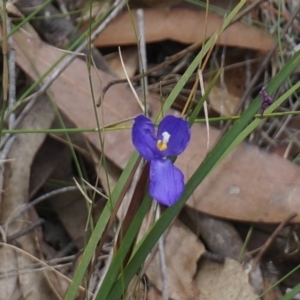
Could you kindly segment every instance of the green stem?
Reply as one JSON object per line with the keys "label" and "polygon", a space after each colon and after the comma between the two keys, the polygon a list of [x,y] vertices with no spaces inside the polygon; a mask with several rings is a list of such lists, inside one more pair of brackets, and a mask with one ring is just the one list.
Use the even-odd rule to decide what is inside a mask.
{"label": "green stem", "polygon": [[[3,134],[9,133],[10,134],[35,134],[40,133],[45,134],[45,133],[49,134],[72,133],[96,132],[106,131],[127,130],[131,129],[131,126],[117,126],[113,127],[106,127],[98,129],[99,128],[73,128],[51,129],[43,129],[31,130],[33,129],[28,130],[24,129],[2,130]],[[279,112],[264,114],[263,117],[264,118],[276,117],[292,115],[299,115],[300,111],[289,111],[287,112]],[[217,117],[209,118],[209,122],[215,122],[227,120],[237,120],[242,116],[238,115],[237,116],[233,116]],[[200,118],[195,120],[195,123],[205,123],[205,118]],[[253,118],[259,119],[261,118],[260,114],[256,114]]]}

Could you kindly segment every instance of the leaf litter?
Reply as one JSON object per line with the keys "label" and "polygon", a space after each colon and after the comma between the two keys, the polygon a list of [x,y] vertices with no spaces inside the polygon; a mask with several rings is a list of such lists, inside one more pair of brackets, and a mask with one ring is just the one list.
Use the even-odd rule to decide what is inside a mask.
{"label": "leaf litter", "polygon": [[[74,108],[74,105],[79,105],[77,100],[76,102],[74,98],[71,100],[73,100],[71,104],[72,108]],[[83,127],[89,127],[90,125],[91,124],[86,124],[83,123],[78,125],[81,125]],[[70,112],[68,115],[69,119],[70,118],[74,120],[75,120],[76,117],[70,115]],[[108,156],[114,161],[116,161],[114,157],[112,156]],[[191,154],[187,157],[192,157],[196,155],[195,154],[194,152],[191,156]],[[86,115],[87,119],[89,119],[88,116],[92,117],[91,114],[90,115]],[[199,145],[197,145],[198,151],[196,153],[199,153]],[[200,193],[201,195],[205,195],[205,193],[201,192]],[[227,217],[232,218],[232,217],[227,215]],[[113,145],[116,145],[114,144],[116,143],[112,142]],[[195,204],[193,204],[193,207],[195,207]],[[81,119],[81,122],[85,120],[83,120]],[[224,213],[222,216],[223,216],[226,214]],[[131,115],[134,116],[134,113]],[[215,213],[209,212],[213,214]],[[240,215],[239,213],[236,215]],[[129,151],[128,156],[130,153]],[[63,104],[66,105],[66,104],[67,103]],[[118,140],[120,140],[119,137]],[[210,201],[207,202],[210,203]],[[106,142],[107,144],[107,139]],[[192,149],[194,148],[189,148]],[[204,153],[205,154],[206,150]],[[227,169],[229,168],[224,168]],[[218,199],[220,198],[215,198]],[[214,198],[213,196],[212,198]],[[252,197],[251,199],[253,199]],[[107,96],[108,98],[108,95]],[[74,103],[75,101],[75,104]],[[201,133],[200,134],[201,136]],[[195,137],[195,134],[194,135]],[[252,167],[252,164],[251,165]]]}
{"label": "leaf litter", "polygon": [[[187,204],[193,209],[211,215],[226,219],[256,222],[277,223],[283,221],[290,213],[298,210],[297,200],[299,196],[298,167],[278,156],[263,151],[254,146],[242,144],[225,159],[211,174],[195,192]],[[204,299],[231,299],[235,298],[252,299],[256,297],[240,264],[227,258],[224,265],[202,261],[197,273],[196,263],[205,249],[193,232],[175,223],[166,234],[165,249],[167,256],[170,285],[169,292],[177,299],[189,299],[193,291]],[[75,60],[51,86],[50,91],[59,108],[78,128],[96,128],[95,115],[93,109],[86,65],[83,61]],[[18,32],[15,36],[17,48],[17,64],[35,80],[61,55],[59,51],[48,46],[39,40]],[[125,84],[112,87],[106,95],[98,114],[102,126],[131,118],[140,113],[140,109]],[[133,150],[128,131],[122,130],[114,132],[105,132],[104,154],[111,160],[113,166],[120,170],[125,166]],[[191,175],[195,166],[199,165],[207,153],[204,149],[206,131],[202,125],[195,124],[192,128],[192,143],[183,157],[178,158],[176,163],[185,173],[186,179]],[[110,75],[92,69],[93,87],[96,97],[101,97],[103,87],[114,78]],[[162,291],[163,287],[159,276],[161,267],[155,257],[150,263],[152,276],[148,269],[146,273],[151,281]],[[180,251],[178,259],[172,250],[182,242],[182,250],[189,252],[181,256],[190,258],[193,262],[185,268],[181,264]],[[22,201],[16,202],[16,207],[28,200],[30,164],[26,167],[27,179],[21,186],[27,193],[21,191]],[[179,285],[186,284],[183,279],[178,285],[178,273],[184,270],[189,274],[183,277],[190,283],[196,273],[193,289],[185,288],[177,290]],[[98,138],[98,133],[83,133],[95,148],[96,153],[102,152]],[[20,255],[16,261],[14,252],[8,249],[6,254],[16,263],[11,265],[16,269],[28,261]],[[57,281],[55,291],[51,290],[51,284],[48,290],[36,290],[37,295],[45,293],[45,299],[51,295],[48,291],[62,295],[66,285],[59,290]],[[31,249],[22,243],[19,248],[38,256],[39,246],[33,238]],[[150,96],[149,100],[154,116],[160,109],[161,102]],[[82,217],[81,231],[87,212],[79,208],[75,214]],[[220,131],[210,128],[212,146]],[[7,290],[12,293],[17,283],[14,277]],[[25,286],[20,291],[25,296],[33,291]],[[34,281],[36,277],[21,277],[20,282]],[[32,162],[39,147],[35,146],[30,157]],[[241,43],[234,46],[252,49],[250,45]],[[47,167],[48,173],[54,174],[59,169]],[[185,247],[184,239],[192,239],[191,246]],[[74,233],[68,232],[72,240],[76,240],[76,227]],[[177,39],[169,33],[169,35],[158,39]],[[14,210],[13,206],[9,209],[5,209],[5,213],[12,214]],[[166,12],[154,11],[156,16],[161,14],[165,16]],[[229,37],[234,36],[234,31],[228,31]],[[118,175],[113,175],[112,181],[113,185]],[[41,187],[46,177],[36,185]],[[29,233],[21,239],[35,236]],[[60,217],[61,220],[72,221],[66,217]],[[40,128],[50,128],[50,123]],[[263,47],[267,42],[254,46]],[[73,178],[67,174],[67,182]],[[47,278],[58,276],[51,273]],[[172,15],[176,16],[176,12],[167,12]],[[64,228],[68,228],[67,223],[63,223]],[[14,297],[18,298],[21,294],[14,294]],[[31,216],[29,220],[34,221],[35,217]],[[62,211],[59,206],[55,211]],[[299,222],[298,216],[293,221]],[[182,237],[177,237],[182,230]],[[243,26],[242,33],[247,30]],[[226,44],[230,45],[226,36]],[[270,48],[258,49],[265,51]],[[170,113],[177,114],[172,109]],[[70,165],[65,171],[70,171]],[[198,289],[194,286],[197,281]],[[146,24],[146,28],[152,27]],[[24,45],[28,48],[24,51]]]}
{"label": "leaf litter", "polygon": [[[45,135],[32,135],[20,134],[16,138],[10,150],[8,158],[13,160],[4,166],[4,185],[5,193],[2,194],[0,220],[4,227],[5,231],[3,236],[4,240],[11,235],[23,229],[25,229],[33,222],[37,221],[37,217],[33,218],[29,215],[35,214],[35,211],[25,213],[10,223],[10,220],[19,209],[29,200],[30,167],[36,153],[45,138]],[[27,253],[39,257],[41,250],[36,238],[36,230],[32,230],[18,239],[18,247],[23,251],[16,251],[4,243],[0,249],[1,262],[2,260],[0,274],[8,274],[0,281],[1,291],[0,299],[16,299],[25,298],[29,295],[34,298],[53,299],[53,291],[51,285],[48,284],[46,276],[52,270],[44,271],[29,271],[23,274],[18,275],[18,272],[24,268],[29,268],[33,261]],[[45,96],[42,96],[20,125],[20,128],[35,128],[37,129],[50,127],[54,117],[54,113],[50,104],[47,100]],[[8,276],[12,272],[16,274],[15,276]],[[63,281],[65,279],[59,278]]]}
{"label": "leaf litter", "polygon": [[[298,167],[278,156],[270,154],[258,149],[254,146],[243,144],[231,153],[196,190],[188,204],[200,211],[216,216],[239,220],[261,222],[279,222],[292,212],[299,209],[297,200],[300,192],[298,178],[300,179]],[[76,60],[52,85],[51,90],[58,106],[78,128],[97,128],[92,103],[88,102],[89,92],[88,74],[83,71],[79,74],[77,70],[85,70],[85,64],[79,60]],[[98,114],[101,125],[113,124],[119,120],[125,120],[133,117],[141,112],[138,105],[129,90],[123,85],[115,85],[105,96],[102,109],[99,110]],[[104,150],[107,154],[108,158],[121,168],[125,166],[133,150],[129,131],[119,130],[113,132],[109,131],[104,133]],[[198,164],[203,160],[206,154],[205,146],[206,142],[202,137],[206,135],[206,128],[197,124],[192,127],[192,142],[184,154],[179,157],[176,163],[181,169],[185,170],[185,177],[188,179]],[[35,56],[39,50],[35,68],[42,74],[47,68],[53,62],[60,56],[60,52],[37,40],[26,37],[28,46],[36,49]],[[104,74],[99,71],[92,76],[95,95],[100,95],[101,87],[112,78],[108,74]],[[35,76],[25,56],[21,57],[21,48],[17,61],[31,76]],[[98,133],[84,133],[95,146],[99,147]],[[160,103],[150,98],[149,101],[154,115],[160,110]],[[211,128],[210,133],[212,146],[218,135],[218,130]],[[24,43],[25,37],[18,34],[19,41],[15,45]],[[79,87],[75,84],[78,80],[82,83]],[[120,111],[116,110],[116,107],[125,107]],[[262,164],[267,165],[262,173]],[[276,181],[276,190],[272,187]],[[253,199],[257,199],[257,208]],[[246,174],[253,174],[251,179]],[[217,183],[218,189],[212,187]],[[100,73],[101,81],[97,78]],[[218,210],[214,209],[217,204]],[[125,125],[131,123],[126,121]]]}

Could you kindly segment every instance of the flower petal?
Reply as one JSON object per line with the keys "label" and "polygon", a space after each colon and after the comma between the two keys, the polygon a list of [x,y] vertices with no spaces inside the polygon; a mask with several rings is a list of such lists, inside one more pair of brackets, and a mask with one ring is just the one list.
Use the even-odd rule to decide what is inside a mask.
{"label": "flower petal", "polygon": [[174,204],[179,198],[183,192],[184,188],[184,177],[182,173],[179,169],[175,167],[169,159],[156,159],[151,161],[150,166],[150,184],[149,191],[151,196],[158,202],[164,205],[170,206]]}
{"label": "flower petal", "polygon": [[170,135],[169,141],[166,150],[162,151],[163,156],[176,156],[182,153],[186,148],[189,143],[191,135],[189,126],[187,121],[181,118],[176,117],[171,115],[168,115],[163,118],[158,127],[157,140],[163,140],[163,133],[166,132]]}
{"label": "flower petal", "polygon": [[158,151],[156,144],[155,134],[155,130],[154,125],[151,120],[143,115],[138,115],[135,119],[132,129],[132,140],[133,144],[138,151],[141,155],[144,158],[148,161],[152,160],[157,155]]}

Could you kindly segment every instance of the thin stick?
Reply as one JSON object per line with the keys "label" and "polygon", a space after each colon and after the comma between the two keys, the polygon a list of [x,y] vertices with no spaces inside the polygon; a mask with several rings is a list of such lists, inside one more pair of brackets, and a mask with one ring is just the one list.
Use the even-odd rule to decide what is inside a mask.
{"label": "thin stick", "polygon": [[[138,28],[139,42],[139,48],[140,52],[139,59],[139,70],[140,74],[144,74],[147,70],[147,66],[146,45],[145,37],[144,22],[144,13],[143,9],[139,9],[136,11],[137,17]],[[143,90],[145,99],[147,98],[149,92],[148,91],[148,78],[147,76],[143,76],[140,81],[142,89]]]}
{"label": "thin stick", "polygon": [[[2,151],[0,151],[0,188],[0,202],[1,204],[2,194],[4,190],[3,187],[4,182],[4,178],[3,174],[4,168],[2,164],[8,160],[6,159],[11,148],[15,140],[16,136],[14,135],[8,139],[3,148]],[[9,135],[8,136],[9,138]]]}
{"label": "thin stick", "polygon": [[[208,111],[207,101],[205,100],[203,104],[205,117],[205,120],[207,132],[207,143],[206,145],[207,151],[209,150],[210,138],[209,122],[209,118]],[[203,78],[202,74],[202,70],[200,69],[199,68],[198,72],[200,88],[202,96],[205,94],[205,90]]]}
{"label": "thin stick", "polygon": [[129,77],[125,66],[124,63],[121,52],[121,48],[119,46],[118,49],[119,55],[121,63],[121,64],[127,80],[132,92],[134,96],[141,108],[144,113],[146,109],[145,108],[143,104],[140,100],[131,82]]}
{"label": "thin stick", "polygon": [[6,105],[5,101],[6,102],[8,98],[9,74],[8,76],[8,47],[7,28],[7,19],[6,4],[6,0],[3,0],[2,21],[2,45],[3,65],[3,75],[2,79],[3,95],[3,101]]}
{"label": "thin stick", "polygon": [[[8,35],[9,52],[8,59],[9,59],[8,64],[9,87],[8,108],[12,108],[16,101],[16,83],[15,52],[13,40],[12,36]],[[0,142],[5,143],[0,155],[0,160],[2,161],[6,160],[6,159],[15,139],[15,135],[9,140],[10,134],[6,133]],[[15,119],[15,113],[13,112],[9,115],[8,124],[8,128],[12,130],[14,125]],[[8,18],[6,23],[8,34],[11,32],[11,24]],[[0,189],[3,190],[3,176],[1,176],[0,183]],[[0,168],[0,173],[3,173],[3,168]],[[4,44],[5,37],[3,41]]]}
{"label": "thin stick", "polygon": [[259,253],[257,255],[254,259],[250,271],[254,270],[267,250],[271,245],[274,241],[276,237],[283,228],[285,226],[293,219],[298,215],[295,213],[293,213],[290,215],[283,221],[281,223],[274,231],[267,240],[264,244],[260,249]]}
{"label": "thin stick", "polygon": [[[65,280],[69,283],[71,283],[72,280],[60,272],[55,269],[56,268],[48,265],[48,264],[32,255],[29,253],[13,245],[0,242],[0,246],[3,247],[5,247],[13,251],[14,251],[20,255],[22,254],[23,255],[28,258],[29,258],[33,261],[38,263],[43,266],[47,269],[52,271],[56,274],[57,274],[59,278],[61,278]],[[91,295],[93,295],[92,294],[83,287],[80,284],[79,289],[82,291],[87,291],[88,294]],[[18,275],[17,273],[16,276]]]}
{"label": "thin stick", "polygon": [[71,191],[78,190],[78,187],[76,186],[68,186],[70,187],[66,187],[55,190],[43,195],[39,197],[27,204],[22,206],[19,211],[15,214],[9,219],[7,221],[4,225],[4,228],[7,228],[10,223],[17,218],[24,212],[30,208],[41,202],[54,196],[57,195]]}
{"label": "thin stick", "polygon": [[[9,52],[8,59],[10,60],[8,61],[9,75],[9,94],[8,105],[8,109],[10,109],[15,105],[16,99],[16,70],[15,61],[16,51],[14,47],[14,43],[12,35],[10,35],[11,29],[11,23],[9,19],[7,21],[8,36]],[[12,129],[16,117],[14,112],[12,112],[9,116],[9,120],[8,124],[9,129]]]}
{"label": "thin stick", "polygon": [[[165,234],[163,233],[159,239],[158,244],[159,255],[160,261],[161,272],[162,280],[162,296],[163,300],[167,300],[169,299],[168,286],[168,275],[166,261],[164,246],[164,238]],[[160,206],[158,205],[156,213],[156,218],[157,220],[160,216]]]}
{"label": "thin stick", "polygon": [[[140,79],[144,76],[147,76],[152,74],[152,73],[157,71],[167,66],[180,59],[190,52],[191,52],[200,47],[201,47],[202,43],[203,42],[198,42],[171,56],[166,60],[160,64],[150,69],[143,74],[139,74],[132,77],[131,78],[132,82]],[[110,87],[116,84],[125,83],[127,82],[127,79],[118,79],[110,82],[103,88],[103,95],[107,92]]]}
{"label": "thin stick", "polygon": [[30,232],[41,225],[45,222],[45,220],[40,218],[33,224],[19,231],[14,234],[7,236],[6,241],[4,242],[10,243],[14,240]]}
{"label": "thin stick", "polygon": [[57,269],[61,268],[72,267],[73,263],[71,262],[68,263],[58,265],[60,264],[58,264],[54,266],[49,267],[51,266],[45,267],[47,266],[41,267],[33,267],[29,269],[29,267],[22,269],[10,270],[6,273],[5,274],[1,273],[0,276],[0,280],[6,279],[12,277],[19,276],[21,275],[35,272],[46,271],[53,268]]}

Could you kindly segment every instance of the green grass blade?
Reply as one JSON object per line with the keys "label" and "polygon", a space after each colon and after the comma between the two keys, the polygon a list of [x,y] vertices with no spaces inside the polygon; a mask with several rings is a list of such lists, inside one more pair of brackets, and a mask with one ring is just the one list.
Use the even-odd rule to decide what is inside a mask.
{"label": "green grass blade", "polygon": [[139,155],[135,152],[130,159],[117,183],[117,184],[112,193],[111,198],[107,203],[92,233],[88,243],[84,251],[81,259],[79,263],[65,297],[65,300],[74,300],[79,286],[86,272],[88,266],[94,254],[97,245],[110,217],[112,206],[114,206],[122,191],[123,187],[133,170],[138,159]]}
{"label": "green grass blade", "polygon": [[[144,219],[147,213],[151,206],[152,202],[152,198],[148,195],[144,198],[142,203],[125,236],[121,244],[119,249],[114,256],[109,269],[104,279],[95,299],[100,300],[106,299],[108,295],[115,283],[118,278],[118,276],[122,267],[122,263],[130,248],[136,236],[137,231],[139,230]],[[114,299],[119,299],[118,297]]]}
{"label": "green grass blade", "polygon": [[300,283],[298,284],[290,291],[278,300],[292,300],[294,299],[294,295],[295,297],[299,292],[300,294]]}

